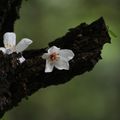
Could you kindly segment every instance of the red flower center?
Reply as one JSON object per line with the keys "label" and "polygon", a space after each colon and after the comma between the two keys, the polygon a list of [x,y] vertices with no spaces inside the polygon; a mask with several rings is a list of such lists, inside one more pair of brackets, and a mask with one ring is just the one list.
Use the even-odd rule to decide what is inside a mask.
{"label": "red flower center", "polygon": [[50,59],[51,61],[55,61],[59,58],[59,54],[55,52],[50,55]]}

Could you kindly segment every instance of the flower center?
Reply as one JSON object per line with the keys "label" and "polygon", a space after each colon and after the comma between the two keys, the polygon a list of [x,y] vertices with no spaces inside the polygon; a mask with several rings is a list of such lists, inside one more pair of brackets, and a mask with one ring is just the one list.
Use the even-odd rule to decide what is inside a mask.
{"label": "flower center", "polygon": [[50,59],[51,61],[55,61],[58,60],[59,56],[59,54],[55,52],[50,55]]}

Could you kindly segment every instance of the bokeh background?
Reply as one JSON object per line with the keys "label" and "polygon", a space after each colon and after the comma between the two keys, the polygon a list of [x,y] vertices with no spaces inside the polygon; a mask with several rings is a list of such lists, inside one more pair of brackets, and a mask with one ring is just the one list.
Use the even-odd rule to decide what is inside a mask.
{"label": "bokeh background", "polygon": [[82,22],[90,23],[102,16],[105,18],[106,23],[109,27],[117,36],[117,38],[111,36],[112,40],[112,44],[106,44],[102,51],[102,55],[103,59],[99,62],[91,72],[84,74],[80,76],[76,76],[73,80],[65,84],[57,86],[53,86],[40,90],[33,95],[27,100],[23,99],[19,106],[6,113],[3,120],[120,120],[120,59],[120,53],[119,55],[120,47],[120,42],[119,38],[120,32],[119,33],[120,27],[120,12],[119,14],[120,6],[120,0],[29,0],[27,1],[23,1],[20,14],[20,19],[16,21],[15,27],[15,31],[17,35],[18,42],[21,38],[26,37],[31,38],[34,42],[30,48],[41,48],[46,47],[49,42],[65,34],[69,28],[74,27],[78,25]]}

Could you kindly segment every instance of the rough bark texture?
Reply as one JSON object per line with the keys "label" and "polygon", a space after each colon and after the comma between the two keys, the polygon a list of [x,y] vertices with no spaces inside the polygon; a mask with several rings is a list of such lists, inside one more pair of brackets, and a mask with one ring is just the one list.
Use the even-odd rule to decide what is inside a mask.
{"label": "rough bark texture", "polygon": [[[49,44],[49,46],[53,46],[54,45],[61,48],[70,49],[75,53],[75,55],[74,59],[70,61],[70,70],[61,70],[61,71],[54,68],[53,72],[51,73],[46,73],[44,72],[45,66],[45,60],[42,59],[41,56],[45,51],[46,53],[46,48],[37,50],[31,50],[23,52],[23,55],[26,59],[26,61],[22,64],[21,65],[17,59],[22,55],[14,53],[10,55],[3,55],[1,51],[0,54],[0,106],[0,118],[7,111],[18,105],[19,102],[24,98],[31,95],[38,90],[38,89],[47,87],[51,85],[56,85],[60,84],[65,83],[73,78],[74,76],[82,74],[87,71],[88,71],[92,70],[94,66],[101,58],[101,51],[105,43],[110,43],[110,38],[104,21],[102,17],[89,25],[85,23],[83,23],[78,26],[74,28],[70,29],[68,33],[62,37],[57,39]],[[3,3],[4,7],[6,5],[6,10],[9,12],[4,12],[4,13],[6,17],[1,17],[1,14],[0,15],[0,18],[4,20],[0,21],[0,30],[2,36],[6,31],[13,31],[14,22],[18,17],[18,13],[16,13],[16,9],[13,9],[13,8],[13,2],[19,10],[20,6],[21,0],[6,0],[5,4],[4,2],[5,0],[2,0],[4,4]],[[9,5],[8,5],[7,1],[11,1],[10,6],[11,4],[12,8],[10,7],[8,10]],[[7,16],[12,15],[13,18],[9,17]],[[0,8],[0,14],[2,9],[3,8]],[[0,43],[2,46],[2,42],[1,40]],[[18,5],[16,1],[20,1],[18,3]],[[0,2],[0,6],[1,6],[2,2]],[[1,39],[2,40],[2,37],[0,37]]]}

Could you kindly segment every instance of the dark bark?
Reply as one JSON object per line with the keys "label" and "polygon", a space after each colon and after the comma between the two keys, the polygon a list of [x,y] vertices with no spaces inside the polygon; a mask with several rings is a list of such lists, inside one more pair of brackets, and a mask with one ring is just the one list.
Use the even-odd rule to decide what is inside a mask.
{"label": "dark bark", "polygon": [[14,24],[15,20],[19,18],[19,11],[22,1],[23,0],[0,0],[0,46],[3,46],[3,40],[2,42],[3,37],[2,39],[4,33],[7,32],[12,32],[14,29]]}
{"label": "dark bark", "polygon": [[[46,53],[46,48],[37,50],[31,50],[23,52],[23,56],[27,59],[26,60],[23,64],[20,64],[17,58],[21,55],[14,53],[10,55],[3,55],[1,51],[0,56],[0,107],[0,116],[2,117],[3,114],[7,111],[18,105],[19,102],[24,98],[31,95],[37,91],[38,91],[38,89],[47,87],[51,85],[56,85],[65,83],[71,80],[74,76],[82,74],[85,72],[92,70],[95,65],[101,58],[101,51],[105,43],[110,43],[110,38],[104,21],[102,17],[89,25],[85,23],[83,23],[78,26],[74,28],[70,29],[68,33],[62,37],[57,39],[49,44],[49,46],[53,46],[54,45],[61,48],[70,49],[75,53],[75,55],[74,59],[70,61],[70,70],[61,70],[61,71],[54,68],[53,72],[51,73],[46,73],[44,72],[45,66],[45,60],[42,59],[41,56],[45,51]],[[18,13],[13,15],[14,19],[10,24],[10,30],[9,27],[9,20],[7,24],[7,22],[0,23],[2,25],[6,23],[3,27],[1,27],[0,31],[3,31],[2,34],[9,30],[9,31],[13,31],[13,28],[14,22],[18,17]],[[8,11],[7,13],[11,14]],[[20,7],[20,3],[18,6]]]}

